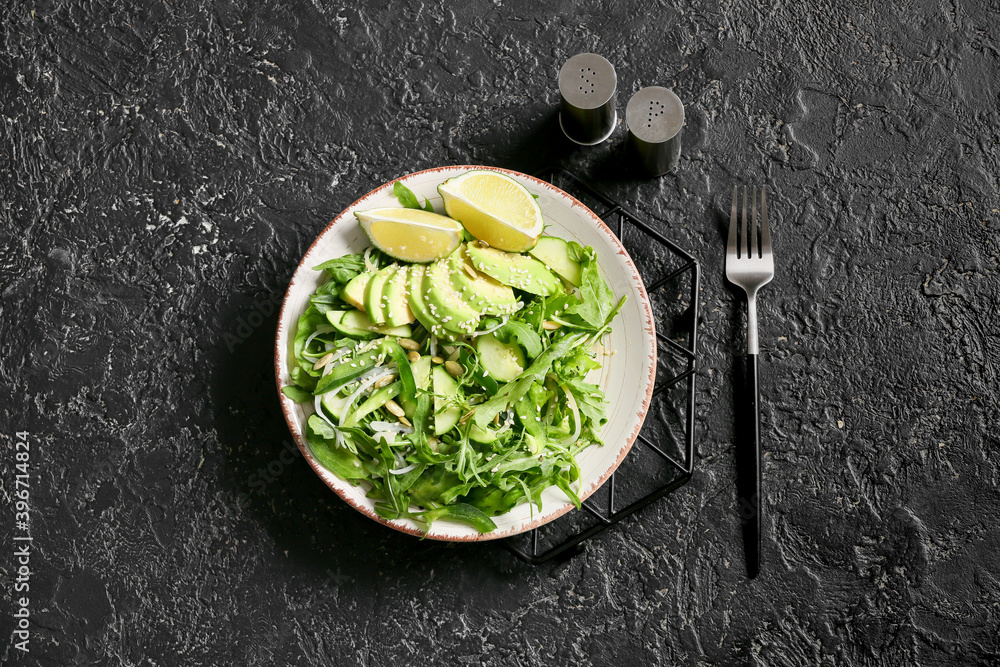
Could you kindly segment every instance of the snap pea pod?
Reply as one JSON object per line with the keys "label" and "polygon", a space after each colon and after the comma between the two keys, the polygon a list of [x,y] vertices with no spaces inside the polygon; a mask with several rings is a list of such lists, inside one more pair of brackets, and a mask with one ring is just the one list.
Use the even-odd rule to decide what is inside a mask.
{"label": "snap pea pod", "polygon": [[356,380],[364,374],[379,365],[383,356],[373,351],[365,353],[339,365],[319,380],[313,394],[317,396],[332,391],[338,390]]}

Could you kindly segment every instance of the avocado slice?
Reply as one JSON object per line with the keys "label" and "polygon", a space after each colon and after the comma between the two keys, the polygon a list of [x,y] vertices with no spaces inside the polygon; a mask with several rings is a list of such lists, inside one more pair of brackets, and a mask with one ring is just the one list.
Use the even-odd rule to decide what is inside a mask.
{"label": "avocado slice", "polygon": [[435,414],[434,425],[434,434],[439,436],[451,430],[461,417],[461,409],[456,406],[448,407],[448,397],[453,397],[457,395],[460,389],[459,385],[443,366],[437,364],[432,371],[433,390],[435,395],[434,400],[434,410]]}
{"label": "avocado slice", "polygon": [[447,330],[461,334],[468,334],[475,330],[478,325],[480,317],[480,312],[468,304],[452,286],[448,270],[448,261],[439,260],[427,266],[423,280],[423,290],[422,295],[431,317],[438,321]]}
{"label": "avocado slice", "polygon": [[342,298],[348,303],[361,311],[365,308],[364,302],[366,287],[368,283],[375,274],[369,271],[359,274],[349,281],[343,289],[341,293]]}
{"label": "avocado slice", "polygon": [[581,263],[570,258],[569,251],[569,243],[561,238],[542,236],[538,240],[535,246],[528,253],[545,264],[551,270],[575,286],[581,286]]}
{"label": "avocado slice", "polygon": [[408,304],[407,295],[407,282],[409,274],[409,268],[405,266],[397,269],[386,279],[382,291],[382,314],[386,325],[395,327],[411,323],[416,320]]}
{"label": "avocado slice", "polygon": [[382,307],[382,293],[385,282],[390,275],[396,268],[391,266],[382,269],[373,275],[367,284],[365,289],[364,310],[373,324],[381,325],[385,323]]}
{"label": "avocado slice", "polygon": [[412,335],[412,327],[405,325],[394,327],[373,325],[365,313],[358,310],[344,311],[328,311],[326,316],[331,325],[340,332],[345,335],[356,338],[369,339],[379,335],[401,337],[405,338]]}
{"label": "avocado slice", "polygon": [[425,302],[423,287],[423,281],[427,265],[416,265],[409,266],[408,291],[407,297],[410,309],[418,321],[432,334],[439,337],[446,334],[439,321],[432,317]]}
{"label": "avocado slice", "polygon": [[548,296],[561,291],[560,281],[545,265],[532,257],[474,245],[469,245],[468,253],[476,269],[488,275],[499,282],[532,294]]}
{"label": "avocado slice", "polygon": [[495,316],[509,314],[517,310],[517,299],[509,286],[500,283],[486,275],[475,270],[464,245],[460,247],[448,257],[450,278],[453,288],[474,308],[482,315],[490,315]]}

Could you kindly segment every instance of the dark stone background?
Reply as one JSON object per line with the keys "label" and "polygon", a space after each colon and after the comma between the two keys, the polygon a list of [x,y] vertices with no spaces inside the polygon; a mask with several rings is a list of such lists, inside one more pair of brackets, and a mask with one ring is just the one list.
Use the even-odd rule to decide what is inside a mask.
{"label": "dark stone background", "polygon": [[[995,2],[793,2],[767,10],[748,2],[495,2],[448,3],[214,2],[41,2],[5,6],[0,56],[2,261],[3,497],[13,504],[12,434],[32,433],[32,650],[26,659],[4,644],[4,665],[376,665],[399,664],[570,665],[721,664],[796,665],[1000,665],[1000,469],[998,465],[1000,154],[1000,12]],[[270,359],[276,315],[273,306],[307,245],[337,212],[371,188],[410,171],[446,164],[490,164],[528,171],[561,160],[635,208],[703,262],[697,473],[687,486],[599,538],[570,562],[529,567],[495,545],[449,546],[395,534],[348,509],[296,456],[268,483],[255,472],[279,458],[289,437],[277,406]],[[768,182],[779,271],[761,301],[768,541],[762,578],[746,580],[736,510],[732,414],[733,353],[742,350],[742,304],[723,280],[722,227],[734,183]],[[684,155],[677,174],[658,180],[631,180],[617,168],[624,128],[605,146],[570,152],[552,131],[556,72],[569,56],[589,49],[607,56],[619,70],[619,110],[642,85],[672,87],[688,105]],[[13,559],[6,550],[0,635],[9,637]]]}

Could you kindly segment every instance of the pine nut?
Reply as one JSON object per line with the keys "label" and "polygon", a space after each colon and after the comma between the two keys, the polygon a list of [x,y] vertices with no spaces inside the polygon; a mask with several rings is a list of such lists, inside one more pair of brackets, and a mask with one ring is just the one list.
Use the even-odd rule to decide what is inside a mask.
{"label": "pine nut", "polygon": [[405,349],[410,350],[420,350],[420,344],[413,340],[408,338],[402,338],[398,340],[398,344]]}
{"label": "pine nut", "polygon": [[464,375],[464,368],[460,364],[455,361],[450,360],[444,363],[445,368],[449,374],[456,378],[458,378]]}
{"label": "pine nut", "polygon": [[375,382],[373,386],[376,389],[384,387],[390,384],[394,381],[395,377],[394,375],[390,375],[382,378]]}
{"label": "pine nut", "polygon": [[389,399],[383,406],[392,414],[397,417],[401,417],[405,416],[405,412],[401,406],[392,399]]}
{"label": "pine nut", "polygon": [[562,325],[558,323],[553,321],[548,320],[542,323],[543,329],[551,331],[559,329]]}
{"label": "pine nut", "polygon": [[328,353],[319,359],[314,365],[313,370],[318,370],[325,367],[330,362],[333,357],[333,352]]}
{"label": "pine nut", "polygon": [[404,416],[399,416],[398,418],[399,422],[408,427],[412,427],[412,423]]}

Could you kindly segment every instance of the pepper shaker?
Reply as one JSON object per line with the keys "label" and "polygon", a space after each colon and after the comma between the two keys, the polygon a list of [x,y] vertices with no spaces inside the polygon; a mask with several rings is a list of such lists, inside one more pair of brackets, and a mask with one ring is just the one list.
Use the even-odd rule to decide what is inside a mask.
{"label": "pepper shaker", "polygon": [[650,86],[640,90],[631,97],[626,109],[626,123],[628,127],[630,143],[644,172],[652,177],[662,176],[675,168],[679,162],[682,129],[684,122],[684,108],[679,98],[669,89],[657,86]]}
{"label": "pepper shaker", "polygon": [[613,65],[602,56],[592,53],[580,53],[569,59],[560,70],[558,82],[561,96],[560,126],[564,134],[575,143],[588,146],[599,144],[611,136],[617,124],[617,115],[615,101],[617,78]]}

